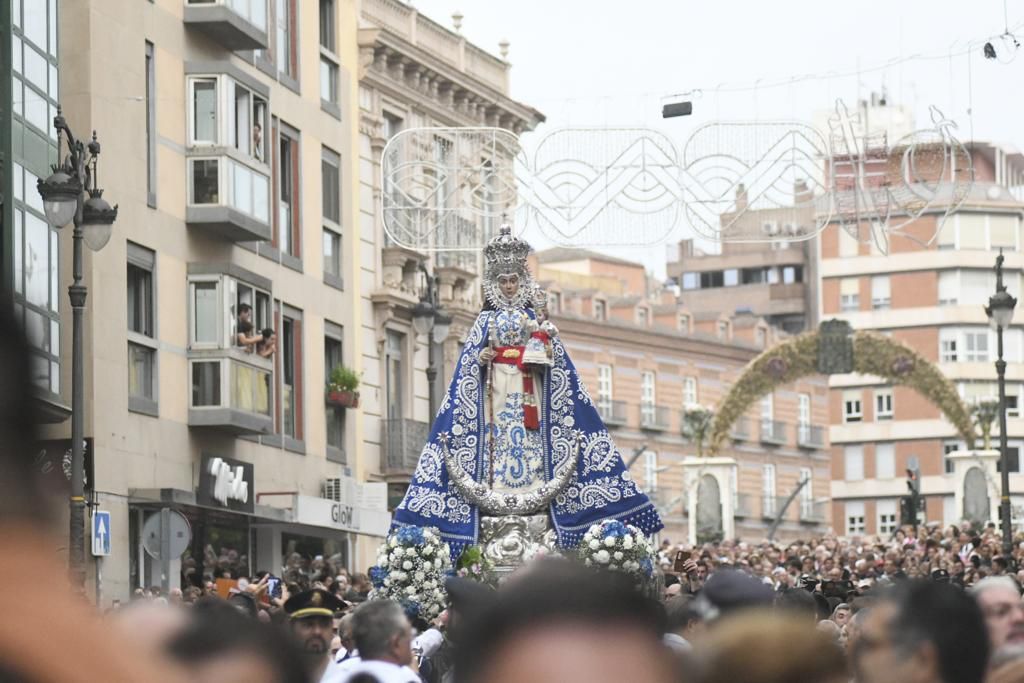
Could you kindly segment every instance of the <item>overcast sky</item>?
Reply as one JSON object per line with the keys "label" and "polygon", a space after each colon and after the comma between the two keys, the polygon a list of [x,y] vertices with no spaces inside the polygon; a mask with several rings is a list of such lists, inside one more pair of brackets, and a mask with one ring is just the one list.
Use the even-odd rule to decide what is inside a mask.
{"label": "overcast sky", "polygon": [[[891,102],[913,105],[919,126],[928,122],[927,106],[934,105],[959,124],[960,139],[990,140],[1024,149],[1024,47],[1016,54],[995,37],[1004,32],[1004,0],[862,0],[842,3],[831,0],[728,1],[654,0],[613,1],[609,0],[415,0],[414,5],[423,13],[449,27],[454,10],[464,13],[462,32],[471,41],[497,54],[500,39],[511,41],[512,96],[541,110],[547,117],[546,129],[567,126],[627,127],[642,124],[664,131],[680,148],[695,127],[716,120],[814,120],[815,114],[831,107],[840,96],[850,104],[886,87]],[[694,115],[663,121],[659,113],[666,96],[693,90]],[[1007,0],[1008,26],[1024,41],[1024,0]],[[646,249],[632,254],[658,273],[663,250]],[[985,60],[980,45],[990,38],[1006,63]],[[813,77],[794,83],[785,82],[805,74]],[[676,239],[690,232],[681,225]]]}

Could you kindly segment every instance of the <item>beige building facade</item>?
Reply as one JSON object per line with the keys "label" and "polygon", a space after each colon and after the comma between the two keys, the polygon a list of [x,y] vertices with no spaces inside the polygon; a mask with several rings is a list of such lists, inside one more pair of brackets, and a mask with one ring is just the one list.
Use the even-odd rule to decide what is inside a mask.
{"label": "beige building facade", "polygon": [[[939,366],[969,405],[996,398],[996,336],[982,310],[995,290],[994,258],[1001,249],[1005,256],[1004,281],[1012,295],[1020,297],[1023,260],[1021,253],[1021,221],[1024,205],[1020,182],[1024,161],[1020,154],[980,142],[970,144],[976,180],[963,206],[947,219],[931,246],[924,246],[935,233],[942,205],[913,222],[906,228],[914,239],[892,237],[889,255],[880,254],[871,242],[860,242],[833,224],[820,237],[822,319],[837,318],[848,321],[854,329],[876,331],[908,345]],[[878,379],[853,374],[830,377],[830,439],[832,444],[833,514],[838,532],[889,535],[899,525],[899,497],[906,494],[906,468],[918,464],[926,507],[923,519],[950,524],[959,522],[964,514],[956,488],[954,452],[965,447],[952,426],[926,398],[906,387],[890,386]],[[1020,466],[1024,429],[1020,408],[1024,366],[1024,333],[1018,309],[1015,323],[1005,332],[1011,494],[1024,489]],[[1014,494],[1014,506],[1023,502]]]}
{"label": "beige building facade", "polygon": [[[101,561],[104,599],[125,598],[136,586],[193,584],[215,576],[245,576],[262,568],[279,574],[294,552],[309,561],[319,554],[351,567],[365,566],[388,525],[383,488],[361,485],[359,410],[327,404],[325,379],[336,365],[358,366],[362,355],[359,298],[357,96],[357,4],[350,0],[152,1],[98,0],[88,3],[62,3],[59,21],[64,113],[78,136],[96,129],[103,144],[98,176],[109,200],[121,207],[111,240],[101,252],[86,251],[85,402],[91,503],[111,513],[112,553]],[[165,567],[154,554],[149,532],[165,507],[187,519],[190,539],[182,555]],[[67,444],[68,424],[49,428],[47,448],[59,453]],[[61,399],[70,404],[70,362],[62,365]],[[61,349],[70,356],[70,324],[62,325]],[[70,257],[62,259],[61,291],[70,280]],[[62,253],[71,254],[69,228],[60,233]],[[65,297],[61,296],[60,318],[71,320]],[[276,348],[264,342],[273,333]]]}
{"label": "beige building facade", "polygon": [[[697,446],[684,430],[684,411],[700,405],[712,409],[721,402],[746,365],[781,334],[762,319],[723,315],[702,323],[669,292],[633,292],[636,283],[647,283],[643,265],[585,250],[551,249],[533,256],[533,268],[548,293],[548,310],[582,379],[627,462],[633,459],[631,474],[656,501],[666,526],[661,537],[676,541],[708,537],[704,527],[718,514],[721,531],[731,530],[736,537],[748,540],[763,539],[789,496],[805,477],[808,481],[782,515],[776,538],[807,538],[830,528],[828,504],[829,458],[825,436],[828,388],[824,377],[809,377],[767,396],[734,425],[728,443],[715,461],[697,457]],[[706,478],[715,473],[714,485]]]}

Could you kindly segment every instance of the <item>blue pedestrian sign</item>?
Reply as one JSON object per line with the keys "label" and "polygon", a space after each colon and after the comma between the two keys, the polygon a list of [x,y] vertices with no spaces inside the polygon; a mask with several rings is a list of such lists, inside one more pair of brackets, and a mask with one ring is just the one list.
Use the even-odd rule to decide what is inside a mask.
{"label": "blue pedestrian sign", "polygon": [[92,552],[93,556],[109,556],[111,545],[111,516],[109,511],[97,511],[93,512],[92,525]]}

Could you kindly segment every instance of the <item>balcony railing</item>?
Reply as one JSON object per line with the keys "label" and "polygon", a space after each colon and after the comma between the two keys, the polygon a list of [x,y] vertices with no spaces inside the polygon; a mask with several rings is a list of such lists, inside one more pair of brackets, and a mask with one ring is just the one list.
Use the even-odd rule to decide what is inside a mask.
{"label": "balcony railing", "polygon": [[193,26],[207,34],[223,47],[233,51],[238,50],[266,49],[269,44],[267,31],[268,27],[267,0],[186,0],[184,12],[184,20],[186,24]]}
{"label": "balcony railing", "polygon": [[[786,496],[767,496],[762,493],[761,500],[761,513],[763,518],[769,520],[774,519],[785,503],[788,497]],[[784,519],[791,516],[794,505],[792,503],[787,511]]]}
{"label": "balcony railing", "polygon": [[801,424],[797,426],[798,444],[799,447],[809,449],[821,449],[825,447],[825,428],[819,425]]}
{"label": "balcony railing", "polygon": [[824,522],[826,518],[826,507],[827,503],[824,501],[800,500],[799,507],[800,521],[804,523],[815,524]]}
{"label": "balcony railing", "polygon": [[669,409],[664,406],[659,406],[649,403],[641,403],[640,408],[640,426],[642,429],[663,431],[668,429],[669,425]]}
{"label": "balcony railing", "polygon": [[786,442],[785,425],[782,421],[762,419],[760,423],[761,431],[761,440],[763,443],[776,444],[783,444]]}
{"label": "balcony railing", "polygon": [[189,156],[188,161],[188,203],[186,218],[188,225],[210,230],[231,241],[258,241],[271,239],[270,206],[270,175],[257,161],[252,164],[244,163],[223,151],[219,154]]}
{"label": "balcony railing", "polygon": [[599,399],[597,403],[598,411],[603,421],[609,426],[618,426],[626,424],[627,418],[626,403],[623,401]]}
{"label": "balcony railing", "polygon": [[429,425],[425,422],[401,418],[382,420],[381,429],[382,446],[381,455],[381,472],[386,475],[411,475],[415,469],[420,455],[429,435]]}
{"label": "balcony railing", "polygon": [[751,495],[741,493],[736,495],[734,502],[734,517],[739,518],[745,518],[751,516],[754,502]]}
{"label": "balcony railing", "polygon": [[746,441],[750,439],[749,428],[749,422],[744,418],[739,418],[734,423],[730,429],[729,433],[731,438],[736,441]]}
{"label": "balcony railing", "polygon": [[237,348],[226,349],[194,350],[189,352],[189,369],[191,385],[191,396],[189,408],[189,426],[218,427],[237,434],[250,434],[269,433],[274,429],[271,408],[273,404],[273,366],[270,360]]}

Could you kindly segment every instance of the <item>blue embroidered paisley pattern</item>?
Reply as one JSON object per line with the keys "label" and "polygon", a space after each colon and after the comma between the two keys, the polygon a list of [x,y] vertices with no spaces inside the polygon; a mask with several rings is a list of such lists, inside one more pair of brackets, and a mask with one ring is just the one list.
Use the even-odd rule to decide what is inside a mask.
{"label": "blue embroidered paisley pattern", "polygon": [[526,430],[522,423],[523,394],[518,393],[508,393],[505,406],[495,417],[495,421],[491,428],[494,440],[493,460],[494,464],[493,485],[496,489],[508,489],[519,492],[540,486],[547,480],[544,471],[543,448],[538,430]]}

